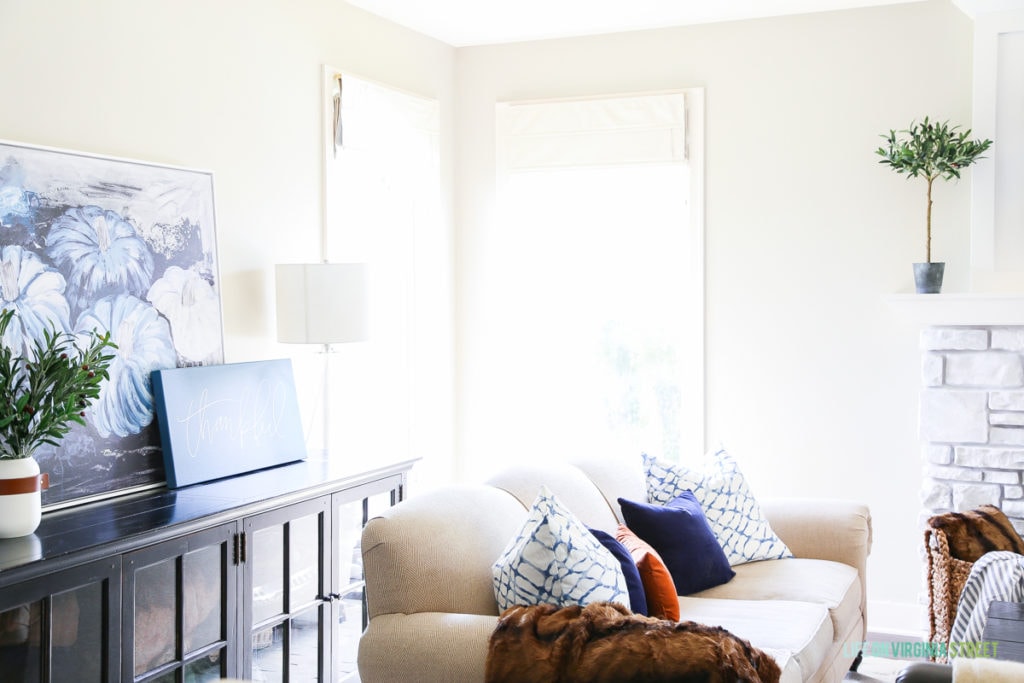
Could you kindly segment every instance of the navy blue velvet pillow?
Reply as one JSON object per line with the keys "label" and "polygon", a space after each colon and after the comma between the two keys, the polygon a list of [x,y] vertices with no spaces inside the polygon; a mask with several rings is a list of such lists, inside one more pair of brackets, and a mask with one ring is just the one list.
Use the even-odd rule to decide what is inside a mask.
{"label": "navy blue velvet pillow", "polygon": [[661,556],[672,577],[679,595],[687,595],[725,583],[732,579],[735,575],[723,550],[716,539],[699,504],[691,491],[687,490],[663,506],[636,502],[621,498],[618,499],[626,525],[638,536],[652,546]]}
{"label": "navy blue velvet pillow", "polygon": [[639,572],[630,552],[616,538],[605,532],[597,529],[588,529],[605,548],[609,550],[621,565],[625,579],[630,602],[630,609],[636,614],[648,616],[648,610],[645,593]]}

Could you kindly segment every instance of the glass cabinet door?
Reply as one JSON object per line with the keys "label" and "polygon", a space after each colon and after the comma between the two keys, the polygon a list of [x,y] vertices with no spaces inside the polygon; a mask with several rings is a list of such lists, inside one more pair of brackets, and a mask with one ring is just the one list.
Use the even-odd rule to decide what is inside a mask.
{"label": "glass cabinet door", "polygon": [[324,681],[331,652],[325,615],[333,596],[329,594],[329,554],[326,550],[331,521],[329,515],[329,497],[323,497],[245,519],[244,591],[249,598],[243,608],[244,633],[250,634],[247,659],[243,664],[244,675],[252,680],[278,683]]}
{"label": "glass cabinet door", "polygon": [[231,523],[124,555],[123,619],[126,626],[123,637],[122,676],[124,681],[171,683],[200,683],[219,680],[235,673],[237,656],[229,646],[235,630],[237,572],[234,560],[236,524]]}
{"label": "glass cabinet door", "polygon": [[335,550],[334,601],[335,640],[333,662],[334,682],[359,683],[357,664],[358,642],[367,625],[368,619],[365,603],[365,584],[360,540],[363,527],[370,518],[400,501],[404,491],[404,479],[395,477],[392,488],[381,492],[379,483],[335,494],[334,546]]}
{"label": "glass cabinet door", "polygon": [[119,559],[113,558],[66,570],[0,590],[0,679],[6,683],[59,683],[66,680],[81,683],[106,683],[118,680],[117,650],[119,614],[116,606],[120,600]]}
{"label": "glass cabinet door", "polygon": [[357,681],[356,655],[358,642],[364,628],[364,612],[363,608],[364,586],[360,540],[362,528],[367,518],[367,499],[358,499],[338,504],[336,515],[335,541],[338,554],[335,579],[340,599],[335,607],[336,612],[337,634],[333,666],[337,681]]}

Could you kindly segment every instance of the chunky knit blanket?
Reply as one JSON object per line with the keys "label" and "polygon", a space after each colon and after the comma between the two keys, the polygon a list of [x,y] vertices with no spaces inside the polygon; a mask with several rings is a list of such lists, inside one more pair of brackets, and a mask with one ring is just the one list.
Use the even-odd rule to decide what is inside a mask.
{"label": "chunky knit blanket", "polygon": [[686,621],[678,622],[635,615],[618,603],[601,603],[561,608],[550,605],[514,606],[503,612],[491,637],[486,665],[486,683],[681,683],[700,681],[704,683],[778,683],[781,673],[778,665],[770,656],[722,628]]}

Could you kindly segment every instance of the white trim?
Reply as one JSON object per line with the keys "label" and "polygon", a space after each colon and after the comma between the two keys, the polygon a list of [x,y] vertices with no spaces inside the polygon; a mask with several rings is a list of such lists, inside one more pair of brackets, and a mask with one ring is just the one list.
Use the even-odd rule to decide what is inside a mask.
{"label": "white trim", "polygon": [[995,12],[1017,9],[1024,7],[1022,0],[953,0],[953,3],[963,12],[968,16],[973,19]]}
{"label": "white trim", "polygon": [[976,294],[968,293],[934,294],[914,294],[907,293],[887,295],[886,301],[900,316],[904,321],[922,326],[969,325],[991,326],[1012,325],[1024,325],[1024,294]]}
{"label": "white trim", "polygon": [[706,411],[706,369],[707,309],[706,286],[705,165],[705,92],[703,88],[689,88],[684,91],[686,99],[686,156],[691,168],[690,204],[693,246],[691,253],[695,255],[697,263],[693,264],[695,286],[701,329],[698,352],[699,359],[696,385],[694,389],[698,414],[696,423],[699,427],[697,453],[702,454],[707,450],[708,430]]}
{"label": "white trim", "polygon": [[[1000,35],[1024,31],[1024,8],[1006,11],[984,12],[975,18],[972,131],[975,137],[994,139],[995,143],[987,154],[988,159],[972,167],[971,261],[972,269],[978,271],[982,278],[996,269],[995,255],[998,244],[996,229],[996,172],[999,154],[1012,154],[1016,151],[1001,148],[997,133],[997,113],[999,101],[999,62],[998,58]],[[1002,125],[1013,125],[1011,121]]]}

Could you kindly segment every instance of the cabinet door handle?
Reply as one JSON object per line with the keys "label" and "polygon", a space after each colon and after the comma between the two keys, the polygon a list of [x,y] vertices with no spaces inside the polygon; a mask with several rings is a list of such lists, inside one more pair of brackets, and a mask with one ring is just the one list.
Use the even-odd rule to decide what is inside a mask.
{"label": "cabinet door handle", "polygon": [[246,532],[233,535],[233,554],[234,564],[238,565],[246,562]]}

